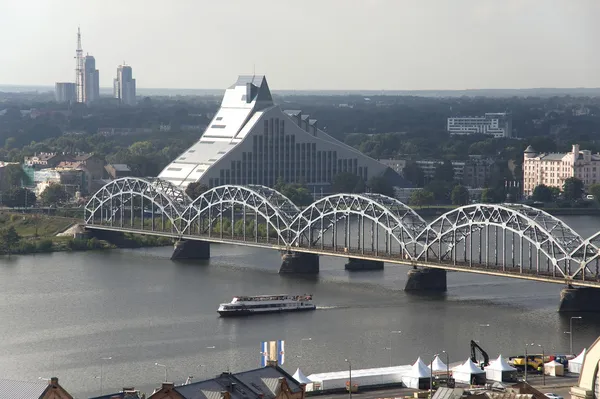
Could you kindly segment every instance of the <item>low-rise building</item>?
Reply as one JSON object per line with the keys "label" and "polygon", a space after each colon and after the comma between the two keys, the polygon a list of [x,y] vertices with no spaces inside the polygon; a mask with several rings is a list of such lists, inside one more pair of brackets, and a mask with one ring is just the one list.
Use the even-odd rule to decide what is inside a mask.
{"label": "low-rise building", "polygon": [[512,115],[509,113],[503,112],[505,113],[487,113],[482,117],[453,117],[447,118],[447,132],[453,135],[483,134],[492,136],[496,138],[508,137],[512,137]]}
{"label": "low-rise building", "polygon": [[74,399],[59,383],[58,378],[54,377],[45,382],[43,381],[19,381],[3,379],[0,379],[0,398],[39,399]]}
{"label": "low-rise building", "polygon": [[[438,166],[443,164],[443,160],[423,160],[415,162],[423,171],[426,179],[426,181],[429,181],[433,179],[435,175],[435,171]],[[462,181],[464,172],[465,165],[465,161],[452,161],[452,163],[454,174],[454,181]]]}
{"label": "low-rise building", "polygon": [[494,162],[492,159],[485,159],[472,157],[472,158],[465,162],[463,173],[462,184],[468,187],[475,188],[479,188],[484,187],[489,178],[490,178]]}
{"label": "low-rise building", "polygon": [[571,152],[565,153],[538,153],[532,146],[528,146],[524,152],[523,173],[523,190],[525,195],[531,196],[536,186],[541,185],[562,189],[565,180],[572,177],[580,179],[586,188],[592,184],[600,183],[600,154],[593,154],[588,150],[580,150],[579,144],[574,144]]}
{"label": "low-rise building", "polygon": [[106,172],[105,178],[106,177],[112,180],[125,177],[131,176],[131,170],[129,166],[125,164],[108,164],[104,167]]}

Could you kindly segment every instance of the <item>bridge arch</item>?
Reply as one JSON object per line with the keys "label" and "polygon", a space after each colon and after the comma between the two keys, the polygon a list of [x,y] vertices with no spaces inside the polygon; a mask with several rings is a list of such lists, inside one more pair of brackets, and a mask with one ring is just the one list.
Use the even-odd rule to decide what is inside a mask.
{"label": "bridge arch", "polygon": [[[597,280],[600,279],[600,232],[598,232],[586,239],[576,248],[572,251],[571,256],[579,262],[579,264],[573,275],[574,276],[580,275],[584,280],[586,277],[586,272]],[[594,263],[593,270],[592,267],[592,263]]]}
{"label": "bridge arch", "polygon": [[[133,177],[125,177],[111,181],[98,190],[85,205],[85,224],[99,224],[123,228],[140,229],[144,230],[148,227],[152,230],[156,228],[154,216],[160,215],[161,227],[163,231],[179,232],[183,225],[181,217],[192,201],[184,191],[170,183],[157,178],[148,179]],[[150,221],[150,226],[146,226],[145,217]]]}
{"label": "bridge arch", "polygon": [[[261,241],[268,241],[272,238],[276,239],[277,243],[287,245],[293,236],[289,230],[290,218],[300,211],[288,198],[275,190],[262,186],[247,186],[225,185],[210,189],[193,201],[184,212],[183,216],[187,223],[181,234],[207,234],[216,237],[238,239],[246,241],[250,238],[257,242]],[[252,220],[250,224],[246,217],[248,212],[258,216],[256,221]],[[260,233],[262,223],[265,227],[265,232]],[[229,233],[224,232],[224,228],[231,229]],[[217,233],[212,232],[218,226]],[[259,238],[263,235],[264,239]]]}
{"label": "bridge arch", "polygon": [[[515,209],[514,205],[476,204],[461,207],[445,213],[429,224],[425,230],[415,240],[422,249],[417,259],[427,261],[449,262],[471,266],[475,263],[486,268],[498,268],[504,271],[518,271],[522,273],[532,272],[535,266],[535,273],[563,277],[567,279],[571,278],[572,259],[570,253],[553,233],[557,234],[557,229],[547,230],[545,225],[539,223],[540,214],[537,221],[528,215],[529,207]],[[459,260],[459,250],[463,249],[463,258]],[[545,257],[546,263],[545,271],[541,262]],[[475,236],[478,243],[472,243]],[[523,254],[527,248],[527,257]],[[507,234],[512,234],[508,241]],[[493,253],[493,264],[490,258]],[[493,242],[489,239],[493,234]],[[473,249],[478,250],[474,255]],[[474,256],[479,258],[476,262]]]}
{"label": "bridge arch", "polygon": [[[414,243],[417,234],[428,225],[412,208],[393,198],[377,194],[335,194],[316,201],[299,213],[291,225],[291,229],[296,233],[292,245],[306,247],[320,246],[322,248],[343,246],[345,251],[350,251],[353,244],[349,226],[354,223],[358,223],[357,249],[363,253],[368,252],[375,254],[381,253],[390,254],[395,253],[407,259],[412,259],[416,254]],[[339,225],[343,221],[344,240],[343,245],[339,243],[338,237]],[[367,243],[365,230],[366,224],[370,224],[369,243]],[[385,242],[384,247],[379,244],[379,235],[384,234]]]}

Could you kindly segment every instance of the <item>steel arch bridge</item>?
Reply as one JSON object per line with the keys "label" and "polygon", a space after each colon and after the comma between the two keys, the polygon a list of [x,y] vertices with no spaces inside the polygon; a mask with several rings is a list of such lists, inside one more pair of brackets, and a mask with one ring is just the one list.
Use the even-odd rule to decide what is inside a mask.
{"label": "steel arch bridge", "polygon": [[257,246],[284,251],[340,256],[393,263],[495,275],[566,284],[577,286],[600,287],[600,232],[587,239],[583,238],[561,220],[541,210],[520,204],[474,204],[453,209],[428,224],[411,208],[398,200],[378,194],[337,194],[322,198],[301,210],[290,199],[273,189],[262,186],[243,186],[229,185],[212,188],[192,201],[183,190],[157,178],[144,179],[127,177],[112,181],[96,192],[85,206],[85,228],[167,236],[180,240],[193,240]]}

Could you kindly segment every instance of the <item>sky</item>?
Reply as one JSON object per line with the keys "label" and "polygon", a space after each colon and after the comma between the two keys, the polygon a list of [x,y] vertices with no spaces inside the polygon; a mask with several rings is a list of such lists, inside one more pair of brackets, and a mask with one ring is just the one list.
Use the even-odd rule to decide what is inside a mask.
{"label": "sky", "polygon": [[131,66],[139,88],[165,88],[222,89],[233,83],[239,74],[265,74],[272,90],[397,90],[568,87],[600,87],[600,0],[28,0],[0,0],[0,84],[29,85],[52,85],[57,81],[74,81],[76,37],[77,27],[81,27],[84,53],[95,56],[102,87],[111,87],[118,65],[124,62]]}

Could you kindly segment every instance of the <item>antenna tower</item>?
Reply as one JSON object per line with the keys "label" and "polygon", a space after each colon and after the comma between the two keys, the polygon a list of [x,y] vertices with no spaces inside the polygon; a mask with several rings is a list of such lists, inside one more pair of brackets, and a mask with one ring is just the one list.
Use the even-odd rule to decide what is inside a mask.
{"label": "antenna tower", "polygon": [[80,29],[78,26],[77,37],[76,62],[76,86],[77,102],[82,103],[84,102],[83,73],[83,52],[81,42],[81,36]]}

